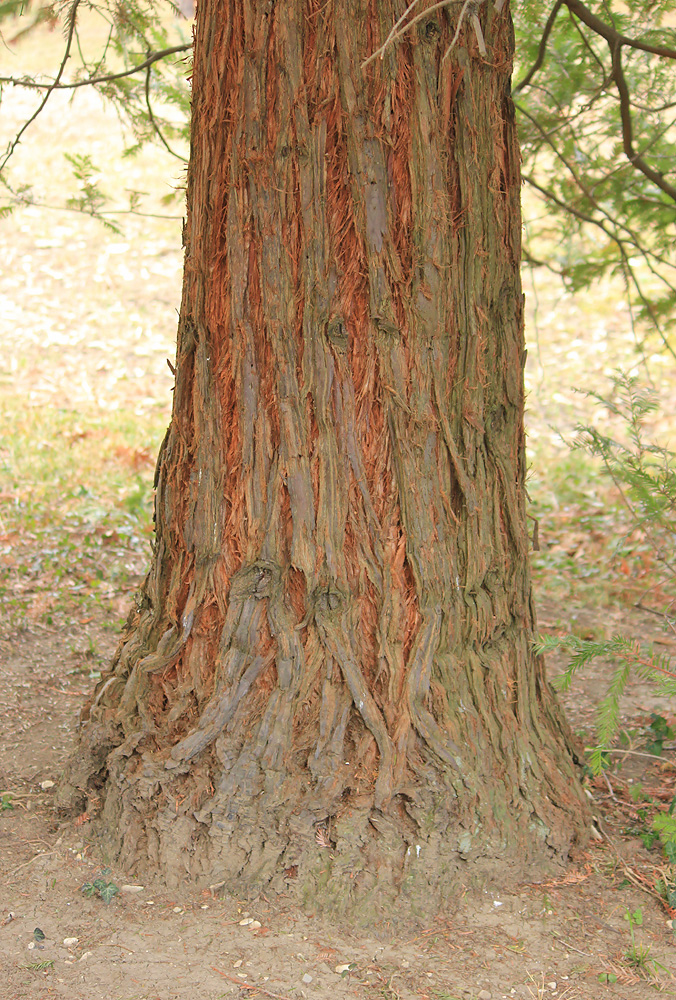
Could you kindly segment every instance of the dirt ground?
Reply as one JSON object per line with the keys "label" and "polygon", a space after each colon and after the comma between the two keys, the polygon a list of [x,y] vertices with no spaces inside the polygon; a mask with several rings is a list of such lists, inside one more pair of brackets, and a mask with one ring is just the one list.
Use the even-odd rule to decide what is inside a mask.
{"label": "dirt ground", "polygon": [[[199,1000],[262,996],[335,1000],[339,997],[483,1000],[514,997],[617,998],[645,998],[650,987],[676,995],[676,946],[664,907],[635,881],[654,882],[660,854],[646,851],[638,839],[623,832],[629,820],[617,799],[629,781],[675,790],[676,765],[634,758],[631,766],[592,789],[601,835],[561,870],[522,884],[505,883],[497,870],[493,881],[460,894],[451,909],[415,932],[398,927],[397,915],[360,936],[297,910],[283,898],[233,899],[187,884],[172,894],[159,882],[119,869],[100,853],[87,817],[61,822],[51,806],[61,767],[75,735],[79,708],[90,686],[92,638],[96,640],[98,663],[106,660],[115,641],[100,611],[100,619],[64,635],[37,625],[0,638],[0,788],[11,790],[13,808],[0,812],[0,999],[67,997],[77,1000]],[[584,675],[565,700],[575,729],[588,728],[605,675],[603,669]],[[637,942],[650,949],[650,970],[633,968],[624,957],[632,939],[625,913],[641,909],[642,926],[635,929]],[[624,711],[628,721],[665,708],[634,687],[627,696]],[[81,887],[99,877],[122,890],[107,905],[100,896],[86,897]],[[542,625],[561,620],[562,608],[544,604]],[[632,630],[643,635],[653,625],[637,612],[631,621]],[[568,607],[579,619],[593,625],[598,616]],[[617,981],[599,983],[604,974]]]}
{"label": "dirt ground", "polygon": [[[396,915],[362,935],[295,910],[283,897],[236,900],[186,884],[178,893],[102,857],[86,815],[63,822],[51,807],[59,775],[75,735],[79,708],[117,642],[114,623],[124,616],[145,566],[142,545],[119,556],[127,561],[127,583],[112,582],[92,611],[80,611],[74,593],[65,613],[44,616],[45,586],[36,539],[3,537],[3,505],[18,499],[10,493],[0,495],[0,563],[8,589],[34,608],[20,620],[0,608],[0,791],[8,796],[0,801],[0,1000],[40,1000],[63,996],[78,1000],[209,1000],[250,997],[387,1000],[487,1000],[556,997],[571,1000],[642,1000],[652,989],[676,996],[676,946],[667,911],[651,890],[663,862],[658,848],[647,851],[634,833],[637,812],[627,792],[639,782],[667,801],[676,793],[676,764],[639,757],[591,785],[599,831],[567,867],[521,884],[506,883],[498,870],[490,883],[466,886],[449,911],[415,931],[404,930]],[[27,408],[67,405],[107,413],[126,406],[141,421],[167,416],[172,379],[165,358],[172,358],[181,273],[180,206],[177,219],[126,218],[123,236],[106,233],[97,222],[31,205],[0,224],[0,389],[23,399]],[[593,337],[573,341],[561,327],[553,347],[540,330],[529,371],[531,435],[546,438],[563,412],[570,427],[577,417],[575,386],[582,368],[593,377],[632,353],[633,342],[618,308],[590,326],[582,308],[568,298],[552,306],[558,326],[592,329]],[[64,156],[56,135],[70,148],[106,160],[113,172],[120,144],[114,113],[102,110],[97,96],[80,91],[71,103],[56,94],[16,154],[16,170],[36,187],[36,201],[56,203]],[[652,637],[673,651],[651,615],[541,601],[540,620],[544,631],[619,628],[638,638]],[[574,729],[588,733],[609,665],[582,675],[564,700]],[[105,181],[114,194],[130,186],[149,189],[168,167],[142,156]],[[623,703],[623,725],[640,732],[652,711],[669,716],[669,708],[634,685]],[[3,101],[3,142],[33,108],[34,98],[17,90]],[[642,924],[633,928],[637,945],[651,952],[641,968],[626,960],[632,929],[626,915],[640,911]],[[99,879],[120,889],[109,903],[81,889]]]}

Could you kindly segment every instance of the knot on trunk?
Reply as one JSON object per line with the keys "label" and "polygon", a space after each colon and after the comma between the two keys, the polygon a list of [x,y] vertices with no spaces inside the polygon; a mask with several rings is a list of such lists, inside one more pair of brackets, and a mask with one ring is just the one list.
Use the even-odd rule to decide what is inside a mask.
{"label": "knot on trunk", "polygon": [[243,600],[247,598],[263,599],[272,597],[281,587],[281,572],[280,567],[270,561],[259,560],[241,568],[233,577],[230,590],[230,600]]}

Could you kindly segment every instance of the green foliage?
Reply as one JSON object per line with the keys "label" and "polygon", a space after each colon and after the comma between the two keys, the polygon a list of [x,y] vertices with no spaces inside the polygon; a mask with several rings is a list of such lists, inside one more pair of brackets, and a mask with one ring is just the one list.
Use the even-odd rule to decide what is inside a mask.
{"label": "green foliage", "polygon": [[120,230],[119,226],[101,214],[101,210],[106,206],[108,199],[98,184],[98,170],[88,155],[83,155],[64,153],[65,160],[71,165],[74,178],[78,183],[79,189],[78,194],[67,198],[66,205],[70,208],[98,218],[105,227],[118,234]]}
{"label": "green foliage", "polygon": [[640,385],[638,379],[618,371],[613,378],[613,393],[609,396],[592,392],[588,394],[622,422],[627,440],[621,441],[604,434],[592,426],[579,427],[576,445],[601,460],[604,469],[619,491],[630,515],[633,528],[644,530],[648,536],[653,550],[671,577],[676,577],[676,571],[669,563],[676,543],[676,454],[661,446],[646,440],[644,425],[647,417],[658,409],[658,403],[653,393]]}
{"label": "green foliage", "polygon": [[[514,5],[517,52],[514,92],[523,154],[523,175],[532,197],[526,199],[525,256],[533,264],[543,264],[560,274],[571,289],[587,287],[597,278],[620,273],[642,319],[647,320],[668,346],[676,296],[671,270],[676,263],[676,132],[673,128],[673,109],[676,105],[676,62],[668,55],[676,49],[676,32],[669,24],[676,0],[635,0],[625,11],[600,0],[587,0],[583,8],[564,0],[546,4],[527,0]],[[147,142],[158,142],[173,156],[184,162],[190,127],[190,24],[173,17],[177,7],[169,0],[100,0],[86,3],[87,12],[95,11],[106,25],[104,45],[92,58],[80,38],[77,3],[37,9],[31,28],[44,16],[75,19],[67,64],[72,77],[55,85],[70,86],[93,82],[131,130],[125,155],[132,158]],[[110,223],[108,206],[89,172],[69,205]],[[0,176],[10,196],[0,212],[29,199],[31,194],[11,183],[0,165]],[[31,4],[7,0],[0,2],[0,21],[28,10]],[[44,79],[0,77],[0,84],[45,87]],[[131,192],[129,211],[139,211],[139,194]],[[183,197],[180,190],[165,198]]]}
{"label": "green foliage", "polygon": [[[671,561],[676,541],[676,455],[665,448],[646,440],[645,418],[657,408],[652,392],[641,387],[637,379],[619,372],[612,379],[611,395],[589,394],[621,421],[624,431],[624,441],[608,436],[592,426],[578,427],[577,445],[600,460],[602,468],[620,493],[628,515],[630,531],[640,531],[663,570],[664,588],[670,595],[676,582],[676,571]],[[604,768],[608,751],[618,733],[620,700],[630,679],[636,677],[655,686],[658,692],[666,698],[676,697],[676,661],[674,657],[658,652],[652,647],[619,634],[607,639],[589,639],[573,635],[543,638],[536,646],[541,653],[563,648],[569,655],[568,666],[556,684],[563,690],[568,690],[574,675],[600,656],[615,663],[615,670],[605,696],[599,703],[597,713],[598,744],[591,753],[590,764],[596,773]],[[661,752],[664,740],[672,738],[674,731],[654,715],[650,752]],[[663,622],[673,628],[676,620],[671,613],[662,612]]]}
{"label": "green foliage", "polygon": [[676,879],[672,868],[671,873],[665,873],[661,879],[656,884],[656,889],[662,896],[668,907],[673,910],[676,909]]}
{"label": "green foliage", "polygon": [[663,751],[665,740],[676,740],[676,728],[668,724],[666,720],[663,716],[651,713],[651,722],[649,727],[651,740],[646,745],[646,751],[660,757]]}
{"label": "green foliage", "polygon": [[649,48],[676,50],[676,33],[668,23],[676,7],[676,0],[637,0],[621,8],[601,0],[587,0],[583,11],[562,1],[544,5],[530,0],[515,6],[517,61],[514,92],[522,147],[524,180],[538,206],[527,214],[525,248],[526,260],[549,266],[560,274],[572,290],[587,287],[598,277],[620,273],[640,315],[658,330],[666,344],[673,325],[676,290],[673,278],[676,214],[676,136],[673,129],[673,110],[676,105],[675,61]]}
{"label": "green foliage", "polygon": [[13,796],[7,792],[2,792],[0,795],[0,812],[9,811],[15,809],[12,801]]}
{"label": "green foliage", "polygon": [[[72,93],[80,86],[93,85],[115,108],[121,120],[128,128],[129,142],[123,155],[132,157],[148,142],[157,141],[175,158],[187,164],[184,152],[189,138],[190,92],[188,81],[192,43],[190,25],[174,17],[176,6],[168,0],[101,0],[80,5],[72,1],[55,7],[37,7],[35,16],[28,20],[31,3],[0,2],[0,23],[23,14],[19,34],[25,36],[48,17],[53,21],[63,21],[66,39],[61,70],[50,82],[44,75],[0,76],[0,101],[3,86],[20,86],[35,91],[45,104],[53,89],[68,89]],[[120,229],[109,217],[115,212],[140,211],[141,192],[129,191],[129,208],[115,207],[98,182],[99,169],[88,156],[66,153],[79,193],[65,200],[65,207],[93,216],[115,233]],[[0,205],[0,213],[5,214],[17,206],[33,203],[35,195],[29,185],[14,181],[10,173],[12,153],[30,118],[0,157],[0,182],[4,188],[6,201]],[[97,14],[105,26],[105,40],[101,48],[91,57],[79,20],[83,11]],[[184,192],[179,189],[164,199],[181,201]]]}
{"label": "green foliage", "polygon": [[670,864],[676,865],[676,818],[672,812],[660,812],[654,818],[652,824],[653,831],[658,835],[664,850],[665,855]]}
{"label": "green foliage", "polygon": [[91,882],[85,882],[80,889],[84,896],[90,898],[96,896],[103,899],[104,903],[109,904],[115,895],[119,894],[119,887],[113,882],[108,880],[106,876],[110,873],[110,869],[105,869]]}
{"label": "green foliage", "polygon": [[640,907],[631,912],[629,908],[625,908],[624,918],[628,921],[630,929],[631,939],[631,945],[625,954],[625,957],[629,964],[636,968],[645,969],[649,958],[651,947],[637,943],[634,930],[635,927],[641,927],[643,923],[642,909]]}
{"label": "green foliage", "polygon": [[607,691],[597,706],[597,731],[598,745],[591,750],[590,765],[597,774],[607,766],[608,753],[619,730],[619,712],[620,700],[630,679],[636,677],[655,685],[659,693],[668,698],[676,697],[676,660],[666,654],[657,653],[653,648],[621,635],[616,635],[607,640],[589,640],[571,635],[563,637],[546,636],[536,643],[537,651],[543,653],[564,649],[569,655],[569,662],[564,672],[554,683],[562,690],[568,690],[574,676],[594,659],[601,657],[615,662],[616,666]]}

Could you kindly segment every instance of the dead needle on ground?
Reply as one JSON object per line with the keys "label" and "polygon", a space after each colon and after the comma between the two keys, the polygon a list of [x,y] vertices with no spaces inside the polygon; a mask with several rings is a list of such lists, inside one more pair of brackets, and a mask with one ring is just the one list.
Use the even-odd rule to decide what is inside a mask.
{"label": "dead needle on ground", "polygon": [[274,999],[275,1000],[290,1000],[290,998],[284,996],[267,990],[262,986],[245,982],[238,978],[230,975],[212,966],[212,970],[216,972],[221,976],[237,984],[241,989],[254,990]]}

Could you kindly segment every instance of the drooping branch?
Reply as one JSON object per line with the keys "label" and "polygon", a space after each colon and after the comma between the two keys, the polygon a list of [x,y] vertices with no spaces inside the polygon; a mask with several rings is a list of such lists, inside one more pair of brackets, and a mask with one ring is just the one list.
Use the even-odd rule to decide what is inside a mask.
{"label": "drooping branch", "polygon": [[666,46],[656,46],[622,34],[609,24],[594,14],[579,0],[563,0],[569,10],[598,35],[606,39],[612,49],[617,46],[626,46],[670,59],[676,59],[676,50]]}
{"label": "drooping branch", "polygon": [[91,77],[69,83],[59,83],[66,62],[69,56],[70,43],[56,79],[50,83],[43,83],[27,78],[19,78],[11,76],[0,76],[0,84],[5,83],[30,89],[43,90],[65,90],[107,83],[132,76],[147,69],[155,63],[172,55],[192,50],[192,42],[190,42],[149,53],[144,61],[125,70],[114,73]]}
{"label": "drooping branch", "polygon": [[621,59],[622,44],[616,43],[612,49],[613,78],[616,85],[620,101],[620,111],[622,126],[623,149],[626,156],[633,166],[642,173],[674,201],[676,201],[676,188],[665,180],[662,174],[652,168],[634,148],[632,118],[631,114],[629,89],[623,71]]}
{"label": "drooping branch", "polygon": [[[579,190],[592,207],[599,211],[615,228],[624,230],[638,250],[645,257],[654,257],[659,264],[669,263],[656,255],[643,245],[637,233],[625,223],[611,215],[598,201],[593,194],[593,189],[597,184],[590,186],[584,182],[570,159],[565,156],[533,116],[528,113],[526,109],[517,105],[520,111],[532,122],[554,154],[570,174]],[[524,174],[523,179],[547,196],[548,200],[553,201],[568,213],[583,221],[600,225],[599,220],[577,209],[568,202],[556,197],[552,192],[537,184],[533,178]],[[616,239],[603,224],[602,227],[611,238]],[[667,280],[663,279],[671,291],[676,291]]]}
{"label": "drooping branch", "polygon": [[[622,239],[602,220],[581,211],[559,197],[529,176],[524,174],[522,178],[524,182],[539,192],[548,201],[580,221],[598,227],[617,246],[625,281],[633,285],[639,300],[646,311],[650,316],[654,326],[666,350],[676,359],[676,352],[665,335],[653,305],[642,289],[635,272],[630,264],[629,255]],[[632,241],[645,258],[652,273],[658,276],[654,268],[649,262],[649,257],[654,255],[638,243],[635,236],[631,234]],[[532,259],[528,253],[524,252],[523,259],[537,266],[545,266],[554,271],[549,263]],[[666,284],[670,291],[675,292],[674,287],[660,274],[661,280]],[[616,221],[607,216],[609,221],[616,225]],[[563,272],[554,272],[563,277]]]}
{"label": "drooping branch", "polygon": [[580,0],[557,0],[545,24],[535,62],[522,81],[513,90],[515,95],[528,86],[536,72],[544,62],[547,44],[558,12],[563,3],[573,15],[609,44],[611,60],[610,78],[614,81],[619,99],[623,146],[624,154],[632,165],[673,200],[676,201],[676,187],[670,184],[659,171],[654,170],[634,147],[631,109],[632,101],[622,64],[622,50],[624,46],[666,58],[676,59],[676,51],[666,46],[656,46],[622,34],[613,26],[592,13]]}
{"label": "drooping branch", "polygon": [[44,108],[52,92],[58,87],[60,79],[64,71],[69,58],[76,26],[76,15],[80,0],[73,0],[68,17],[68,31],[65,51],[55,79],[48,87],[45,95],[39,106],[30,118],[26,121],[10,144],[0,164],[0,172],[3,170],[25,132],[36,119]]}
{"label": "drooping branch", "polygon": [[517,94],[530,83],[535,74],[544,62],[548,41],[558,13],[565,0],[557,0],[545,24],[539,45],[536,59],[533,65],[522,80],[513,88],[513,93]]}
{"label": "drooping branch", "polygon": [[151,65],[149,64],[146,69],[146,73],[144,93],[146,106],[149,118],[156,135],[162,144],[172,156],[186,163],[188,162],[187,158],[175,152],[168,143],[162,131],[153,111],[150,95],[151,71]]}

